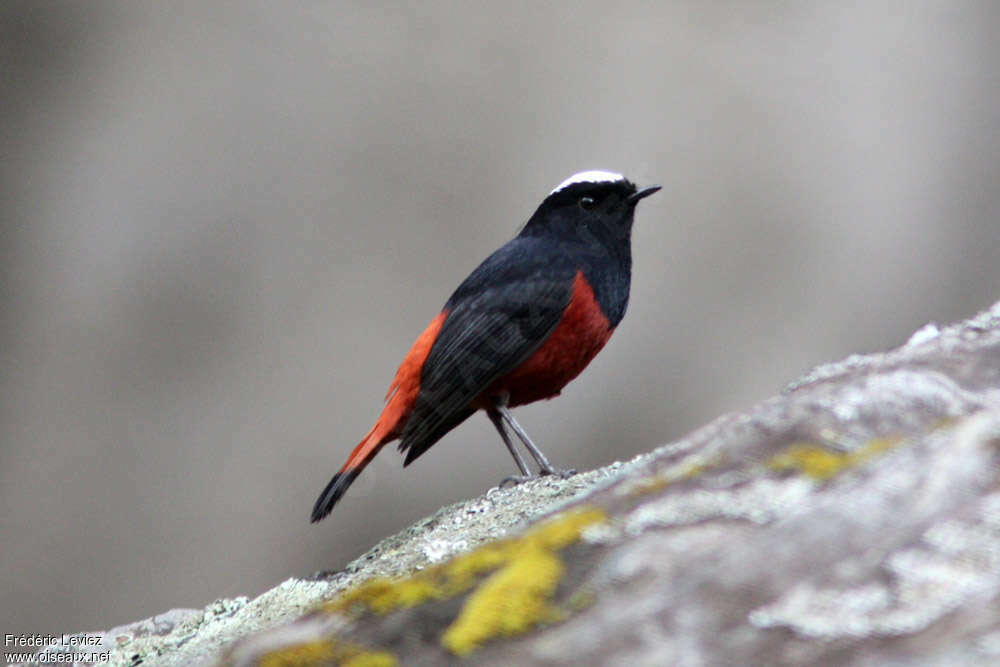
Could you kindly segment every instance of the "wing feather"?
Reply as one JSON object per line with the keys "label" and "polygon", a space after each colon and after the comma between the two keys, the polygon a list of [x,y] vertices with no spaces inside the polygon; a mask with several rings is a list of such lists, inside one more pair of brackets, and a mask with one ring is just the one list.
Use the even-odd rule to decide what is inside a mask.
{"label": "wing feather", "polygon": [[533,254],[518,258],[519,275],[492,275],[495,284],[472,289],[485,278],[480,273],[489,271],[493,256],[466,280],[446,306],[449,313],[422,368],[420,388],[411,414],[402,432],[399,449],[408,453],[404,465],[410,463],[445,434],[474,412],[476,408],[470,404],[497,379],[517,367],[539,348],[557,326],[570,300],[574,273],[570,265],[561,266],[550,261],[546,264],[526,262]]}

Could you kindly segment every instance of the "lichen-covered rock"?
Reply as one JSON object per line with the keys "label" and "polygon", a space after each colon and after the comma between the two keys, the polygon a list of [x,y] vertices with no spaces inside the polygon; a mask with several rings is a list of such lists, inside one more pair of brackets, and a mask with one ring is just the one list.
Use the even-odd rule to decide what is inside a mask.
{"label": "lichen-covered rock", "polygon": [[[251,624],[188,642],[186,656],[229,665],[371,664],[591,664],[946,665],[1000,664],[1000,446],[1000,306],[949,328],[925,327],[898,350],[823,367],[747,412],[725,416],[686,437],[632,462],[565,480],[541,480],[448,508],[379,546],[345,572],[301,584],[316,587],[308,614],[282,620],[264,596],[244,605],[232,618],[250,608],[272,609],[270,628],[258,633]],[[143,664],[181,664],[167,650]],[[123,642],[150,648],[164,645],[163,636]],[[219,638],[244,637],[218,653]],[[519,519],[537,517],[545,507],[547,514],[520,530]]]}

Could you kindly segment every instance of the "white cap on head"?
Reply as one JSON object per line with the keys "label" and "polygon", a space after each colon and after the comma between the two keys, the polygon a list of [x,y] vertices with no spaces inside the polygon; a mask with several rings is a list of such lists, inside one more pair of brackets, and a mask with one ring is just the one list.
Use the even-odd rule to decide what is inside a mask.
{"label": "white cap on head", "polygon": [[565,180],[550,192],[550,195],[560,191],[569,186],[578,183],[590,183],[619,182],[627,180],[622,174],[600,170],[589,170],[580,172],[571,176]]}

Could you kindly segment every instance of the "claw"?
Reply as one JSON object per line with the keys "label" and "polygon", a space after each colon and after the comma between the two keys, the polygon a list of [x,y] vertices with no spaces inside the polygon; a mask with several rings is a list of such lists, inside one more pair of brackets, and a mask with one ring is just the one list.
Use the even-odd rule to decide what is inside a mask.
{"label": "claw", "polygon": [[509,481],[511,486],[516,486],[525,482],[529,482],[534,479],[538,479],[538,475],[512,475],[509,477],[505,477],[497,486],[502,489]]}
{"label": "claw", "polygon": [[516,475],[514,476],[510,476],[504,479],[499,483],[498,487],[503,488],[507,483],[511,483],[512,487],[537,478],[537,476],[531,475]]}
{"label": "claw", "polygon": [[555,468],[551,468],[544,470],[540,471],[540,475],[551,475],[556,476],[562,479],[566,479],[578,473],[576,469],[568,469],[564,470]]}

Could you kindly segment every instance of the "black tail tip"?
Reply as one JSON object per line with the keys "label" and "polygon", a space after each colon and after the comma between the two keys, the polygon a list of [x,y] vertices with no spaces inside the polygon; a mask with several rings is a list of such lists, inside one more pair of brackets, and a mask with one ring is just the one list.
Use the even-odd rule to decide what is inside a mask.
{"label": "black tail tip", "polygon": [[312,511],[311,518],[311,523],[316,523],[329,515],[333,508],[347,490],[358,475],[360,471],[352,470],[345,472],[337,473],[328,484],[317,500]]}

